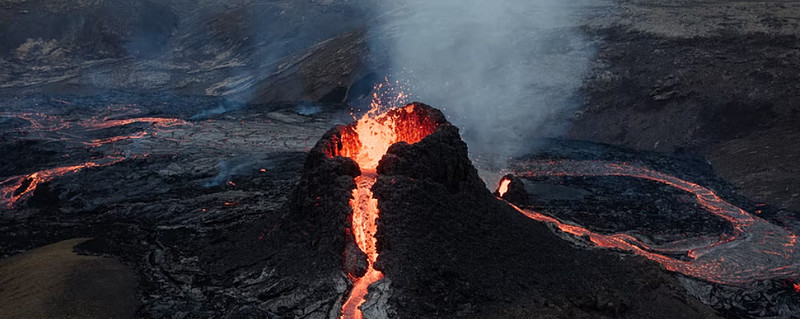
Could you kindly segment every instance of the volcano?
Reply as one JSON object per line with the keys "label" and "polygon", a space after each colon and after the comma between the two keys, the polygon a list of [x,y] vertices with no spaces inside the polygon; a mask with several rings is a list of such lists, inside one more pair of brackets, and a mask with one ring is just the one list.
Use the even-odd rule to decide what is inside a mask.
{"label": "volcano", "polygon": [[[290,212],[277,235],[273,232],[275,262],[288,265],[281,270],[307,282],[329,281],[327,288],[318,290],[329,296],[341,293],[326,313],[344,318],[493,318],[524,318],[555,315],[574,317],[617,316],[635,318],[713,317],[712,310],[688,297],[675,280],[656,264],[643,258],[623,256],[605,251],[579,248],[559,238],[544,224],[528,218],[489,191],[470,161],[466,145],[460,138],[458,129],[449,123],[438,110],[418,102],[380,114],[369,114],[353,124],[337,126],[325,134],[308,155],[302,179],[293,196]],[[315,261],[308,264],[296,263],[307,259]],[[277,242],[293,243],[279,248]],[[290,265],[283,258],[294,260]]]}
{"label": "volcano", "polygon": [[[234,318],[579,318],[712,318],[716,316],[790,316],[798,312],[796,232],[780,223],[781,212],[735,195],[702,160],[653,154],[585,142],[550,141],[534,154],[513,160],[494,191],[479,177],[458,130],[440,111],[420,102],[394,108],[374,108],[349,124],[330,127],[334,112],[308,118],[277,106],[264,112],[246,110],[200,121],[165,114],[154,117],[132,110],[128,116],[56,116],[11,114],[32,119],[29,129],[11,121],[12,127],[32,137],[27,144],[51,151],[31,162],[6,160],[13,173],[3,183],[3,216],[0,252],[10,254],[66,239],[95,237],[74,248],[81,253],[115,256],[137,274],[141,306],[131,303],[140,317],[161,318],[179,312],[201,317],[219,315]],[[220,162],[231,151],[244,156]],[[296,133],[298,123],[309,131]]]}

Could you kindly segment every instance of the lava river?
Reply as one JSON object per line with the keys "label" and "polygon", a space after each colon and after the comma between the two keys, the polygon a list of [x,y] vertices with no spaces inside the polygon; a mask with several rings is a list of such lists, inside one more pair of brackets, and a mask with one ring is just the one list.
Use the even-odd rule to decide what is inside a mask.
{"label": "lava river", "polygon": [[342,318],[363,318],[360,308],[368,291],[369,285],[383,278],[383,274],[373,266],[378,257],[376,234],[379,214],[377,199],[373,198],[371,189],[377,178],[376,169],[380,160],[391,145],[399,142],[416,143],[435,130],[437,123],[429,118],[426,111],[416,104],[411,104],[402,108],[393,109],[381,114],[380,108],[374,108],[346,130],[342,136],[342,148],[341,155],[353,159],[361,168],[361,175],[356,178],[357,188],[353,190],[353,197],[350,202],[352,210],[352,234],[360,250],[366,254],[368,264],[366,272],[362,277],[351,276],[353,287],[342,308]]}
{"label": "lava river", "polygon": [[[517,177],[528,178],[539,176],[621,176],[645,179],[662,183],[693,194],[699,204],[710,213],[732,224],[733,232],[714,241],[706,238],[655,245],[649,245],[630,235],[622,233],[608,234],[599,234],[577,225],[560,221],[555,218],[530,210],[511,205],[527,217],[554,225],[565,234],[589,239],[596,246],[628,251],[659,263],[669,270],[712,282],[731,285],[742,285],[759,280],[778,278],[796,278],[800,272],[800,258],[797,254],[798,243],[796,235],[785,229],[747,212],[740,208],[725,201],[709,189],[673,176],[630,164],[592,161],[531,161],[518,164],[513,168]],[[685,254],[689,260],[679,260],[666,255]],[[501,184],[507,190],[508,184],[504,179]]]}

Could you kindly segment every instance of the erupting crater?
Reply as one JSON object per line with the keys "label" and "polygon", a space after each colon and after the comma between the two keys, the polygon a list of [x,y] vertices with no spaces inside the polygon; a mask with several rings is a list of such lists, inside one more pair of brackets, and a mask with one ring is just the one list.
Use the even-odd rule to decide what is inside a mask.
{"label": "erupting crater", "polygon": [[338,127],[339,134],[333,134],[326,155],[331,158],[339,156],[350,158],[358,164],[361,174],[355,178],[356,187],[352,192],[352,198],[349,203],[352,209],[350,224],[347,233],[348,248],[355,242],[358,249],[345,249],[343,260],[345,271],[353,283],[353,287],[343,305],[341,318],[362,318],[360,307],[364,302],[369,285],[383,278],[383,273],[374,266],[379,254],[376,236],[379,215],[378,202],[371,190],[377,179],[377,169],[382,157],[393,144],[402,142],[413,145],[435,131],[438,126],[447,123],[442,112],[420,103],[412,103],[403,107],[381,112],[381,108],[374,108],[353,124],[343,127]]}

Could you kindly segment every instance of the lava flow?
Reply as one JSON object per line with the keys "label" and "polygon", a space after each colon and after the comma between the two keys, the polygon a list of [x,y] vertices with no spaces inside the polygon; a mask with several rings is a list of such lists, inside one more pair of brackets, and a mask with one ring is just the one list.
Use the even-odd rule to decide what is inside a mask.
{"label": "lava flow", "polygon": [[49,181],[56,177],[71,173],[77,172],[83,169],[88,168],[113,165],[125,159],[121,157],[107,157],[101,159],[84,163],[77,165],[47,169],[32,174],[12,177],[6,179],[0,182],[0,205],[8,209],[12,208],[16,203],[31,196],[39,184]]}
{"label": "lava flow", "polygon": [[[43,141],[52,141],[67,142],[68,147],[72,145],[82,148],[95,148],[128,140],[141,139],[147,136],[155,137],[158,133],[168,133],[174,128],[191,124],[181,119],[150,117],[118,118],[102,117],[98,115],[85,120],[71,121],[66,121],[60,117],[41,113],[30,112],[24,113],[0,112],[0,117],[15,118],[27,121],[29,125],[18,130],[26,135],[32,135]],[[62,167],[57,167],[23,175],[13,176],[3,176],[4,180],[0,181],[0,206],[9,209],[33,195],[38,186],[57,177],[76,172],[88,168],[113,165],[127,159],[137,158],[148,154],[128,154],[124,157],[119,156],[119,152],[114,151],[106,156],[97,156],[86,162]],[[150,124],[147,131],[136,132],[128,135],[122,135],[103,138],[88,138],[101,130],[129,125],[136,123],[145,123]],[[121,113],[117,116],[126,116],[130,113],[140,113],[138,109],[109,109],[108,112]]]}
{"label": "lava flow", "polygon": [[361,277],[350,276],[354,283],[350,294],[342,308],[342,318],[362,318],[360,307],[368,291],[368,286],[384,277],[382,273],[373,266],[378,257],[376,234],[379,214],[377,199],[373,198],[371,189],[377,178],[376,169],[380,160],[393,143],[404,142],[411,144],[418,142],[434,131],[438,123],[430,118],[428,111],[420,104],[410,104],[402,108],[393,109],[381,114],[379,108],[374,108],[342,133],[341,155],[353,159],[361,168],[361,175],[356,178],[357,188],[353,190],[353,197],[350,202],[352,210],[352,234],[359,249],[367,255],[367,272]]}
{"label": "lava flow", "polygon": [[[515,166],[515,173],[518,177],[529,178],[540,176],[622,176],[652,180],[674,187],[695,195],[698,203],[710,213],[731,223],[734,233],[711,242],[706,238],[651,246],[632,236],[624,233],[600,234],[574,224],[568,224],[546,215],[512,205],[516,209],[529,218],[553,224],[564,233],[588,239],[595,245],[605,248],[613,248],[632,252],[662,264],[668,270],[722,284],[739,285],[765,279],[795,277],[800,273],[800,256],[796,255],[798,245],[797,236],[787,230],[751,214],[725,201],[709,189],[673,176],[630,164],[588,161],[532,161]],[[689,260],[679,260],[666,255],[685,254]]]}

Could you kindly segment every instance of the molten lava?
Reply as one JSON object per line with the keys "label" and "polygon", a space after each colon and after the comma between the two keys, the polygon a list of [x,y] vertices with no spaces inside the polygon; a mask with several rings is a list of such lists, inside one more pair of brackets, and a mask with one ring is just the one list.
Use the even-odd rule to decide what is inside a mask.
{"label": "molten lava", "polygon": [[353,197],[350,203],[352,210],[352,234],[359,249],[366,254],[368,264],[366,273],[359,278],[351,278],[354,282],[352,289],[342,308],[342,318],[362,318],[360,307],[364,301],[369,285],[383,278],[383,274],[373,266],[378,257],[377,242],[375,236],[377,229],[377,220],[379,216],[378,201],[373,196],[371,189],[377,178],[376,169],[380,160],[391,145],[399,142],[416,143],[434,131],[438,123],[430,117],[428,111],[415,104],[411,104],[402,108],[390,110],[381,114],[379,108],[374,108],[342,133],[341,155],[353,159],[361,169],[361,176],[356,178],[357,188],[353,190]]}
{"label": "molten lava", "polygon": [[[539,176],[624,176],[651,180],[674,187],[695,195],[698,203],[712,214],[731,223],[733,227],[733,234],[721,237],[716,241],[703,238],[651,246],[632,236],[624,233],[600,234],[574,224],[568,224],[546,215],[512,205],[519,212],[532,219],[553,224],[564,233],[587,239],[599,247],[625,250],[657,262],[669,270],[712,282],[731,285],[739,285],[765,279],[797,276],[800,272],[800,257],[797,253],[797,235],[751,214],[725,201],[709,189],[673,176],[630,164],[587,161],[531,161],[516,166],[515,175],[529,178]],[[681,260],[669,257],[676,254],[684,254],[691,260]]]}
{"label": "molten lava", "polygon": [[498,193],[500,197],[501,197],[507,193],[508,191],[509,185],[511,182],[511,180],[509,179],[503,179],[500,184],[498,189]]}
{"label": "molten lava", "polygon": [[[168,132],[174,128],[191,124],[186,121],[174,118],[138,117],[121,119],[98,115],[85,120],[75,121],[67,121],[57,116],[33,112],[18,113],[12,112],[0,112],[0,117],[17,118],[28,122],[29,126],[19,130],[23,133],[37,136],[43,140],[52,140],[62,142],[73,142],[78,145],[83,145],[88,148],[94,148],[127,140],[142,139],[148,136],[154,138],[159,133]],[[59,176],[77,172],[86,168],[112,165],[127,159],[136,158],[148,154],[129,154],[122,157],[116,152],[104,157],[95,157],[90,161],[68,166],[52,168],[24,175],[14,176],[0,176],[6,179],[0,181],[0,206],[10,209],[20,202],[30,197],[41,183],[45,183]],[[134,123],[150,123],[148,131],[141,131],[130,134],[97,139],[87,139],[86,135],[93,135],[95,131],[133,124]],[[141,112],[137,109],[124,107],[120,109],[108,109],[109,112],[118,116],[127,116]],[[63,103],[69,103],[65,101],[57,101]]]}
{"label": "molten lava", "polygon": [[31,196],[39,184],[47,182],[58,176],[77,172],[86,168],[106,166],[115,164],[125,159],[118,157],[108,157],[97,160],[84,163],[77,165],[47,169],[27,175],[10,177],[0,182],[0,205],[8,209],[12,208],[16,203]]}

